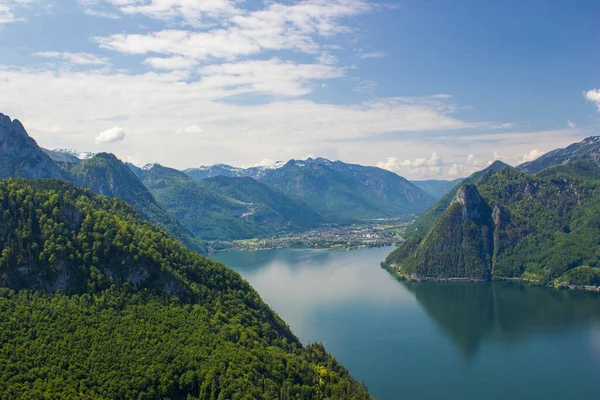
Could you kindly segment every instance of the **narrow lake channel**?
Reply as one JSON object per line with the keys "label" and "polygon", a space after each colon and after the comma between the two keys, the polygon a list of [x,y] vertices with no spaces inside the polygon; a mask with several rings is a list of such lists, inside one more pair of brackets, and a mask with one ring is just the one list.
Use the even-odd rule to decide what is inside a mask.
{"label": "narrow lake channel", "polygon": [[263,298],[290,326],[303,343],[322,342],[331,353],[348,368],[354,377],[364,382],[378,400],[418,399],[589,399],[592,392],[600,395],[600,295],[594,293],[561,291],[510,283],[479,284],[471,283],[400,283],[378,265],[392,249],[380,248],[343,251],[284,249],[266,251],[220,253],[213,258],[236,270],[250,282]]}

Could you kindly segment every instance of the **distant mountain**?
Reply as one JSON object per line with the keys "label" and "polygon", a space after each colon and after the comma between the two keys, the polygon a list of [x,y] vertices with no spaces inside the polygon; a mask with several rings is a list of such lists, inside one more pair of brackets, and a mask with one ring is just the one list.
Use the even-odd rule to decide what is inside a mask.
{"label": "distant mountain", "polygon": [[[287,227],[287,222],[275,211],[264,203],[255,200],[264,194],[255,187],[248,189],[252,185],[248,184],[245,191],[243,186],[220,184],[222,177],[206,186],[205,181],[198,182],[180,171],[156,164],[134,170],[159,202],[194,234],[207,240],[232,240],[253,238],[273,234],[282,229]],[[277,202],[277,196],[272,200]]]}
{"label": "distant mountain", "polygon": [[199,181],[211,177],[221,176],[232,177],[251,177],[285,194],[301,198],[331,221],[348,222],[365,219],[396,217],[421,212],[434,202],[434,198],[395,173],[375,167],[370,167],[319,158],[305,160],[291,160],[286,163],[279,162],[267,167],[237,168],[220,164],[215,166],[184,170],[186,174]]}
{"label": "distant mountain", "polygon": [[407,230],[407,236],[409,237],[413,235],[425,232],[432,226],[435,221],[448,207],[452,201],[462,184],[467,183],[471,183],[475,184],[481,179],[490,174],[492,174],[510,166],[500,161],[496,161],[485,169],[476,172],[467,178],[461,180],[451,189],[415,220]]}
{"label": "distant mountain", "polygon": [[384,265],[399,276],[413,278],[464,278],[481,280],[515,278],[549,284],[600,285],[600,255],[597,251],[600,241],[600,168],[591,161],[577,161],[547,168],[532,176],[512,168],[503,168],[498,172],[488,171],[473,183],[466,183],[461,186],[447,208],[426,231],[412,236],[388,257]]}
{"label": "distant mountain", "polygon": [[47,178],[51,177],[60,178],[65,178],[64,174],[44,152],[40,149],[35,141],[27,133],[20,121],[16,120],[12,120],[4,114],[0,113],[0,179],[10,177],[37,178]]}
{"label": "distant mountain", "polygon": [[464,180],[464,178],[458,178],[450,181],[446,180],[431,180],[409,181],[414,185],[433,197],[438,200],[452,189],[458,184]]}
{"label": "distant mountain", "polygon": [[333,221],[347,222],[363,219],[394,217],[420,212],[433,202],[433,198],[403,178],[391,172],[374,167],[369,167],[318,158],[303,160],[291,160],[284,164],[271,168],[250,169],[243,173],[251,175],[263,183],[285,194],[301,198],[315,208],[320,214]]}
{"label": "distant mountain", "polygon": [[78,163],[84,160],[90,159],[95,156],[95,153],[87,152],[80,152],[76,150],[72,149],[57,149],[51,150],[42,148],[42,152],[43,151],[52,159],[57,162],[61,162]]}
{"label": "distant mountain", "polygon": [[237,178],[220,176],[203,180],[202,184],[223,195],[241,202],[251,203],[254,211],[250,217],[255,223],[275,229],[286,228],[290,230],[308,229],[313,228],[324,222],[324,218],[320,215],[302,199],[286,195],[250,177],[243,177]]}
{"label": "distant mountain", "polygon": [[585,139],[580,142],[572,144],[568,147],[554,150],[547,153],[532,161],[524,163],[518,166],[517,169],[532,174],[540,171],[550,166],[557,165],[578,160],[587,160],[591,161],[597,165],[600,165],[600,136],[593,136]]}
{"label": "distant mountain", "polygon": [[196,168],[190,168],[183,171],[195,180],[198,181],[210,178],[222,176],[227,177],[251,177],[255,179],[258,179],[265,175],[268,171],[282,167],[285,163],[281,162],[277,162],[269,166],[260,166],[245,168],[240,168],[231,166],[224,164],[217,164],[210,166],[203,166]]}
{"label": "distant mountain", "polygon": [[47,179],[41,180],[7,179],[0,181],[0,310],[0,330],[3,340],[0,356],[0,392],[3,398],[76,398],[135,399],[139,398],[204,399],[279,399],[318,398],[318,392],[331,399],[371,399],[367,390],[319,344],[303,345],[280,317],[265,304],[255,290],[236,272],[190,251],[158,229],[142,219],[123,201],[100,196],[62,181]]}
{"label": "distant mountain", "polygon": [[54,161],[57,162],[80,163],[82,160],[75,156],[71,154],[59,152],[58,151],[41,148],[42,151],[47,155]]}

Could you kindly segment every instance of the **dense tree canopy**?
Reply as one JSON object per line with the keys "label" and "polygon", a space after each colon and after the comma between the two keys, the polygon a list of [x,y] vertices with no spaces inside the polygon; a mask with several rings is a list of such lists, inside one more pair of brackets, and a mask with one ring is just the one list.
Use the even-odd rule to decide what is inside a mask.
{"label": "dense tree canopy", "polygon": [[131,207],[122,201],[99,196],[60,181],[50,180],[0,180],[0,287],[0,398],[137,398],[266,399],[369,398],[365,388],[317,344],[303,347],[282,320],[264,304],[256,292],[234,271],[194,253],[135,215]]}

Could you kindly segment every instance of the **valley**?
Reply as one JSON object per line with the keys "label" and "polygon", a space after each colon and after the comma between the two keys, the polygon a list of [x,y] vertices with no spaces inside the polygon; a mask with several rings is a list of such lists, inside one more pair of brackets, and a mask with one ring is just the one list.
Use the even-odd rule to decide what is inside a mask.
{"label": "valley", "polygon": [[366,223],[343,226],[322,227],[303,232],[288,234],[283,234],[270,238],[207,242],[208,246],[213,252],[234,251],[247,251],[268,250],[282,248],[306,248],[315,249],[348,250],[363,248],[397,246],[403,240],[406,228],[411,222],[404,222],[397,220],[390,220],[373,223]]}

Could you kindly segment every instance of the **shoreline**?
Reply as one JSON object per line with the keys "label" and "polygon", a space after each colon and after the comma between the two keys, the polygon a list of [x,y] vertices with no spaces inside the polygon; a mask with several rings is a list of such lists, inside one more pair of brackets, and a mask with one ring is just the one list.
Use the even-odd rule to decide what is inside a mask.
{"label": "shoreline", "polygon": [[208,254],[209,259],[211,255],[235,252],[254,252],[275,250],[282,249],[310,250],[337,251],[351,251],[363,249],[369,249],[393,247],[395,248],[395,244],[383,244],[381,245],[362,245],[346,247],[333,246],[327,247],[317,247],[295,246],[281,246],[260,248],[238,249],[230,249],[220,250],[214,251]]}
{"label": "shoreline", "polygon": [[600,286],[586,285],[574,285],[556,280],[551,283],[544,285],[542,282],[526,278],[512,277],[495,277],[487,280],[475,278],[463,277],[447,277],[443,278],[435,277],[421,277],[410,275],[401,274],[395,269],[382,262],[379,266],[400,281],[423,282],[462,282],[481,283],[504,282],[513,282],[523,284],[527,284],[530,286],[539,286],[559,290],[566,290],[596,292],[600,293]]}

